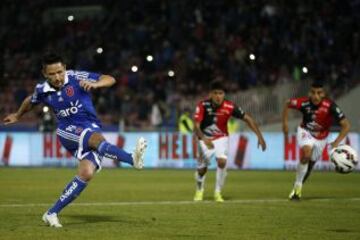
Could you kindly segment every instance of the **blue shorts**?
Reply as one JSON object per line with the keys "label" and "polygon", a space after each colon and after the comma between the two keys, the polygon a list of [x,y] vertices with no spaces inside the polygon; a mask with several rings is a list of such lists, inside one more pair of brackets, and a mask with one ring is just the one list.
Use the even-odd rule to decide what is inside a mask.
{"label": "blue shorts", "polygon": [[101,129],[92,125],[81,126],[77,125],[70,125],[57,128],[57,135],[59,138],[62,145],[75,157],[79,160],[87,159],[93,163],[97,170],[101,170],[101,162],[103,157],[99,155],[96,151],[94,151],[89,147],[88,142],[91,135],[95,132],[101,132]]}

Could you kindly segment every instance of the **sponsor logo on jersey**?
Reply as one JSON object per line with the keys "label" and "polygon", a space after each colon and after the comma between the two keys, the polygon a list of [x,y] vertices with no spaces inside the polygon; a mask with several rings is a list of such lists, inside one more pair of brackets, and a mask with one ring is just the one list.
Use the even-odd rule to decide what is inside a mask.
{"label": "sponsor logo on jersey", "polygon": [[204,129],[204,133],[208,136],[221,135],[225,134],[215,125],[217,124],[213,124],[209,126]]}
{"label": "sponsor logo on jersey", "polygon": [[79,103],[79,99],[78,101],[77,99],[75,103],[71,101],[70,103],[71,107],[64,109],[60,110],[57,114],[57,116],[63,117],[67,117],[71,115],[74,115],[78,113],[80,107],[81,109],[82,105],[82,104]]}

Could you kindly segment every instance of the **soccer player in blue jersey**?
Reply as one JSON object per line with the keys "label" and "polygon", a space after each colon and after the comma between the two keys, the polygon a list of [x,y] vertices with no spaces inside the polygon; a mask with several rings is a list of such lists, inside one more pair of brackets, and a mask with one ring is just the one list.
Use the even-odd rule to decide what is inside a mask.
{"label": "soccer player in blue jersey", "polygon": [[138,169],[143,168],[143,158],[146,147],[146,140],[140,137],[132,154],[128,153],[114,145],[106,141],[101,133],[101,124],[96,115],[89,91],[114,85],[115,80],[112,76],[82,71],[66,70],[66,66],[62,58],[55,54],[46,54],[43,59],[42,64],[42,73],[46,80],[41,84],[37,84],[34,93],[26,98],[16,113],[13,113],[4,118],[5,125],[18,122],[23,115],[33,109],[34,105],[42,103],[50,107],[54,112],[57,118],[57,134],[63,146],[79,160],[79,165],[77,175],[68,184],[57,201],[43,216],[43,221],[53,227],[62,227],[59,221],[58,216],[59,212],[76,198],[86,187],[88,183],[93,177],[96,171],[101,169],[101,160],[104,156],[116,160],[127,163]]}

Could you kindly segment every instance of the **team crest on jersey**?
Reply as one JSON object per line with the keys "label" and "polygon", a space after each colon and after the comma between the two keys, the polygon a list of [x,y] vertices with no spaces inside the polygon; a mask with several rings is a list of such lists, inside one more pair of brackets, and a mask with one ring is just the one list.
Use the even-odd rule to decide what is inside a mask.
{"label": "team crest on jersey", "polygon": [[65,90],[66,94],[68,97],[72,97],[74,94],[74,90],[72,86],[67,86]]}

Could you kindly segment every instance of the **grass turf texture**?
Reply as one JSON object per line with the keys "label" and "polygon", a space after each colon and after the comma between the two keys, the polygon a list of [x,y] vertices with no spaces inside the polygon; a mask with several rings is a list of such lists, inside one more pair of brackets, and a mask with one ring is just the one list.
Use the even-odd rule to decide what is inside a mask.
{"label": "grass turf texture", "polygon": [[[191,203],[194,192],[194,171],[186,170],[145,170],[141,171],[114,169],[104,169],[97,175],[78,199],[60,214],[60,219],[65,228],[59,229],[49,228],[42,223],[41,218],[42,214],[58,197],[65,184],[74,177],[75,169],[46,169],[0,168],[0,239],[115,239],[273,239],[360,239],[360,173],[344,175],[327,172],[315,172],[303,189],[303,200],[299,202],[291,202],[286,200],[294,178],[294,172],[264,171],[230,171],[223,194],[227,201],[223,203],[212,203],[215,172],[208,172],[205,188],[206,203]],[[86,205],[86,203],[96,203],[99,205]]]}

